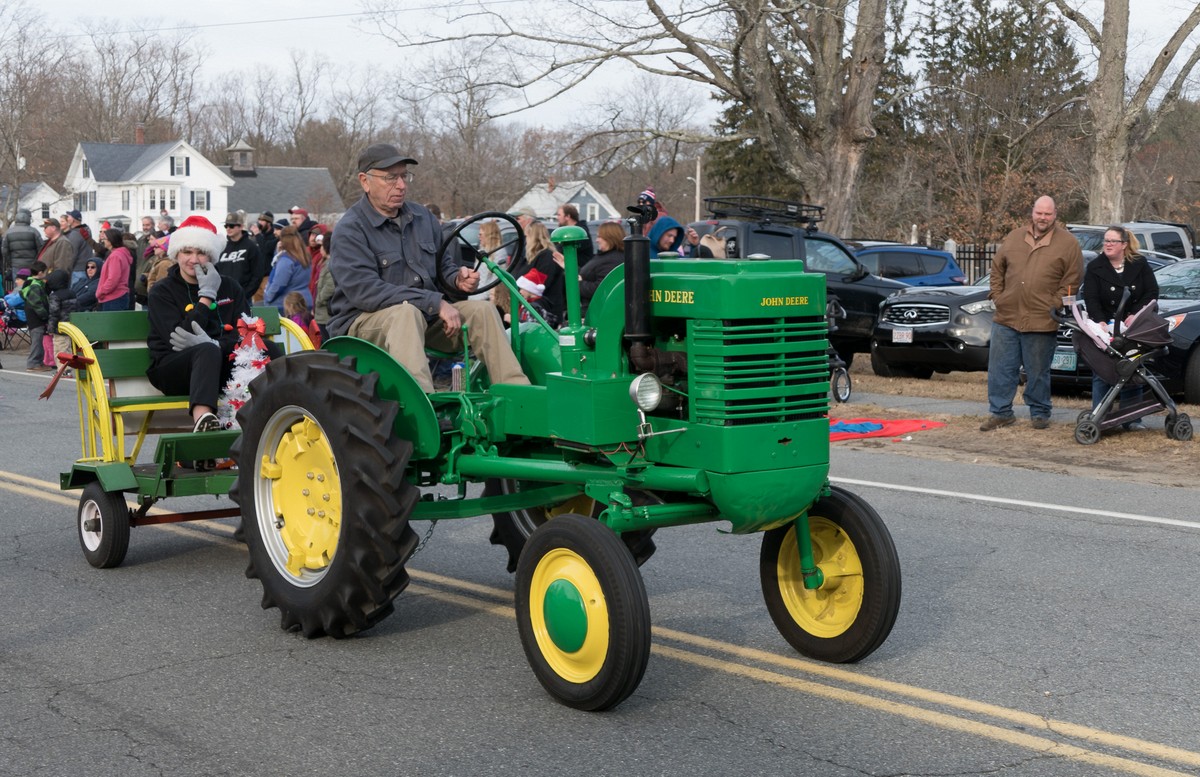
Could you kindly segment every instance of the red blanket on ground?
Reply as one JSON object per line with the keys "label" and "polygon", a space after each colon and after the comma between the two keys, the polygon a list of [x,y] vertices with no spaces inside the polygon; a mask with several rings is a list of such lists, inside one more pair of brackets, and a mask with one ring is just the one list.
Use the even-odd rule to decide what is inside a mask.
{"label": "red blanket on ground", "polygon": [[871,437],[895,437],[913,432],[937,428],[946,425],[941,422],[925,420],[913,420],[853,419],[840,419],[830,418],[830,441]]}

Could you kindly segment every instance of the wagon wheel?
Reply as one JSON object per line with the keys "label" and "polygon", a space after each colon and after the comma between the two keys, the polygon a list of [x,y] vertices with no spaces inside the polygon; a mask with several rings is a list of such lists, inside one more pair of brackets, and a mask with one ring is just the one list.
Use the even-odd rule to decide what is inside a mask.
{"label": "wagon wheel", "polygon": [[87,561],[96,568],[112,568],[120,565],[127,553],[130,537],[130,512],[122,492],[106,492],[100,482],[94,481],[84,487],[77,513],[77,529],[82,550]]}
{"label": "wagon wheel", "polygon": [[814,561],[825,576],[822,585],[813,591],[804,587],[794,523],[765,533],[760,558],[760,575],[766,606],[778,630],[793,647],[808,657],[839,663],[861,660],[879,647],[890,633],[898,613],[901,596],[901,578],[899,562],[891,536],[879,515],[861,498],[836,487],[810,508],[808,518]]}
{"label": "wagon wheel", "polygon": [[[539,527],[556,516],[569,513],[598,517],[605,506],[582,494],[559,505],[521,509],[505,513],[493,514],[494,527],[490,539],[491,543],[504,545],[509,554],[508,571],[515,571],[519,557],[530,535]],[[653,538],[655,528],[621,533],[620,537],[633,555],[638,566],[644,564],[657,549]],[[484,496],[518,493],[521,489],[522,482],[511,479],[489,479],[485,485]],[[660,503],[660,499],[649,493],[633,491],[630,495],[636,505]]]}
{"label": "wagon wheel", "polygon": [[569,513],[546,523],[531,534],[519,561],[516,578],[516,610],[519,633],[526,656],[539,682],[555,699],[568,706],[589,711],[604,710],[616,706],[635,691],[645,671],[650,651],[650,616],[646,591],[631,553],[610,529],[590,518]]}
{"label": "wagon wheel", "polygon": [[1101,438],[1101,431],[1097,423],[1089,417],[1078,422],[1074,432],[1075,439],[1079,444],[1088,445],[1096,443]]}
{"label": "wagon wheel", "polygon": [[333,352],[311,351],[272,361],[251,386],[252,400],[237,415],[243,433],[230,452],[241,464],[233,496],[241,506],[245,537],[251,557],[246,576],[259,579],[263,587],[263,608],[279,607],[284,630],[299,629],[306,636],[344,637],[369,628],[391,613],[393,600],[410,582],[403,565],[417,545],[417,536],[407,521],[420,494],[404,477],[412,443],[395,437],[392,428],[398,405],[375,397],[376,372],[360,376],[349,359],[341,363]]}

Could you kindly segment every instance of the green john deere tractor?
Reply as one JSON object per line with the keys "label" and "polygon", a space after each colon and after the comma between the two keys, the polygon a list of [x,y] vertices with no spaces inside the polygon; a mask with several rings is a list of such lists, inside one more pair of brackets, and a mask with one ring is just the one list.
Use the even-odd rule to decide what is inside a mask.
{"label": "green john deere tractor", "polygon": [[[581,317],[574,244],[587,238],[579,227],[562,227],[552,237],[566,246],[567,322],[555,331],[530,307],[528,322],[512,328],[512,345],[532,385],[491,385],[483,366],[468,359],[462,389],[425,394],[400,364],[371,343],[347,337],[332,338],[321,349],[273,361],[252,385],[253,400],[238,416],[243,433],[231,452],[241,464],[233,495],[240,505],[250,556],[249,575],[262,581],[264,607],[279,607],[284,629],[341,638],[370,628],[393,611],[393,601],[409,581],[404,565],[419,544],[410,520],[495,516],[493,540],[507,546],[516,575],[516,610],[521,640],[533,671],[548,692],[565,705],[588,710],[610,709],[632,694],[642,678],[650,650],[650,617],[639,565],[651,555],[658,528],[721,520],[732,533],[763,532],[760,573],[767,609],[781,633],[801,654],[830,662],[853,662],[870,654],[886,640],[900,607],[901,577],[894,544],[880,516],[861,498],[829,484],[828,379],[824,277],[804,272],[802,262],[651,259],[649,241],[635,228],[625,244],[626,261],[606,278]],[[523,304],[512,277],[484,253],[477,256],[508,289],[515,304]],[[485,212],[459,225],[438,251],[445,258],[470,223],[508,215]],[[458,499],[435,499],[421,488],[457,485]],[[469,484],[483,484],[482,496],[467,496]],[[525,256],[519,238],[510,255]]]}

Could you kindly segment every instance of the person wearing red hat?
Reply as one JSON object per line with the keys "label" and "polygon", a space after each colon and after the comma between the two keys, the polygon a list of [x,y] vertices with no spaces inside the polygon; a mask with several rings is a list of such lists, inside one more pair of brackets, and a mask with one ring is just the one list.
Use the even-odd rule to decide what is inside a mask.
{"label": "person wearing red hat", "polygon": [[152,359],[146,375],[152,384],[166,395],[187,395],[195,431],[214,431],[222,427],[215,413],[220,389],[226,382],[234,367],[230,357],[238,342],[237,324],[241,316],[251,313],[242,287],[236,280],[221,275],[213,264],[227,242],[208,219],[194,215],[187,218],[170,236],[167,255],[177,264],[169,269],[165,277],[150,288],[147,305],[150,328],[148,344]]}
{"label": "person wearing red hat", "polygon": [[307,246],[309,240],[309,235],[313,227],[317,225],[317,222],[310,218],[307,210],[299,206],[294,206],[288,210],[291,225],[296,227],[299,232],[302,243]]}

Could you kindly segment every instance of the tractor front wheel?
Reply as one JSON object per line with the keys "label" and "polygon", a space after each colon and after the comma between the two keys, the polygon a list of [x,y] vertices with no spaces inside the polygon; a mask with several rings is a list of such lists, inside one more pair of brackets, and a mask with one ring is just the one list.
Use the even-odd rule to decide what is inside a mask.
{"label": "tractor front wheel", "polygon": [[808,521],[814,561],[824,576],[818,589],[805,588],[794,523],[765,532],[760,559],[760,575],[766,606],[778,630],[791,645],[805,656],[835,663],[857,662],[882,645],[894,625],[901,599],[901,575],[897,554],[891,536],[879,515],[864,500],[835,486],[829,495],[817,501],[809,510]]}
{"label": "tractor front wheel", "polygon": [[526,656],[539,682],[558,701],[573,708],[591,711],[607,710],[619,704],[635,691],[644,673],[650,652],[650,616],[647,596],[637,565],[625,544],[609,528],[586,516],[568,513],[545,523],[531,534],[520,557],[516,578],[516,612],[520,637]]}
{"label": "tractor front wheel", "polygon": [[112,568],[121,565],[129,546],[131,525],[129,509],[122,492],[106,492],[100,482],[94,481],[84,487],[77,513],[77,527],[81,547],[88,563],[97,568]]}
{"label": "tractor front wheel", "polygon": [[376,373],[361,375],[331,352],[313,351],[274,360],[251,385],[252,400],[237,414],[243,433],[230,452],[239,463],[239,478],[233,495],[241,507],[250,560],[246,574],[263,584],[263,608],[279,607],[284,630],[299,629],[306,637],[345,637],[369,628],[392,612],[394,599],[410,581],[403,565],[417,546],[417,536],[407,521],[420,494],[404,477],[412,443],[394,436],[392,427],[398,405],[375,397]]}

